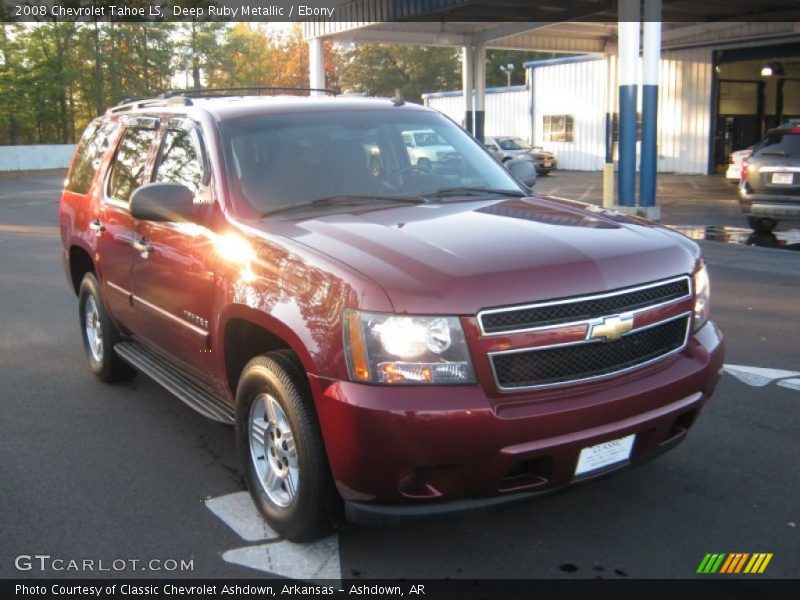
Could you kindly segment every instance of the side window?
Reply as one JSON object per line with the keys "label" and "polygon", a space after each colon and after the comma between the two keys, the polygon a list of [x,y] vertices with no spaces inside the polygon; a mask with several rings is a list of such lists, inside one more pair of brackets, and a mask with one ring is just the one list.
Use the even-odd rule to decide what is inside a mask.
{"label": "side window", "polygon": [[162,145],[155,178],[156,181],[182,183],[195,193],[196,202],[199,202],[204,176],[204,163],[199,149],[193,138],[192,133],[182,130],[171,129],[166,131]]}
{"label": "side window", "polygon": [[118,125],[114,122],[108,122],[103,124],[95,123],[89,126],[85,132],[79,144],[74,162],[70,171],[66,188],[69,191],[80,194],[87,194],[97,171]]}
{"label": "side window", "polygon": [[120,144],[111,173],[108,189],[108,197],[127,202],[132,192],[144,183],[144,174],[148,155],[155,136],[155,130],[134,128],[126,131]]}

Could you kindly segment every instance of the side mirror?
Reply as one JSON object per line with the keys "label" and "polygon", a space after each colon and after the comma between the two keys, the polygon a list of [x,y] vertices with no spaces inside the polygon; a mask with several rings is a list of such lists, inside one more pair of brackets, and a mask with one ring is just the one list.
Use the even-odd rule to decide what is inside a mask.
{"label": "side mirror", "polygon": [[509,172],[516,178],[528,187],[532,187],[535,185],[537,176],[535,164],[531,160],[525,159],[513,159],[506,162],[505,165]]}
{"label": "side mirror", "polygon": [[164,182],[147,183],[133,191],[130,200],[130,212],[135,219],[162,222],[193,222],[197,221],[194,199],[194,194],[187,186],[178,183]]}

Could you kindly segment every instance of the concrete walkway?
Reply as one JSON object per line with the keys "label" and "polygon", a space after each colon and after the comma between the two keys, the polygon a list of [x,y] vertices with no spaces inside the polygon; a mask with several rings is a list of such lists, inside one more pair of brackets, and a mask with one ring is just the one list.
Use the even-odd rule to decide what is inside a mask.
{"label": "concrete walkway", "polygon": [[[657,203],[661,206],[663,223],[670,225],[713,226],[723,226],[747,228],[747,224],[739,209],[736,182],[728,182],[720,175],[689,175],[659,174],[657,181]],[[556,170],[545,176],[539,177],[534,188],[536,192],[599,204],[602,200],[602,172],[560,171]]]}

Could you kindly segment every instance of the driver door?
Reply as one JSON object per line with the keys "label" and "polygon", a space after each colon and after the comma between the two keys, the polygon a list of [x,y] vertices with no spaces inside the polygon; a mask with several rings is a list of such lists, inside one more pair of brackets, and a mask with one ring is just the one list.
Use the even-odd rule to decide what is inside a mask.
{"label": "driver door", "polygon": [[[213,294],[213,273],[208,273],[203,264],[197,263],[195,250],[199,240],[207,232],[203,226],[184,222],[158,222],[141,220],[135,223],[134,238],[139,254],[133,268],[134,303],[142,336],[159,351],[175,362],[180,362],[192,372],[196,378],[205,380],[207,354],[210,348],[210,319],[209,308]],[[210,197],[208,186],[209,176],[199,129],[194,123],[185,119],[172,119],[166,123],[155,163],[153,181],[182,183],[195,192],[195,202],[199,204]]]}

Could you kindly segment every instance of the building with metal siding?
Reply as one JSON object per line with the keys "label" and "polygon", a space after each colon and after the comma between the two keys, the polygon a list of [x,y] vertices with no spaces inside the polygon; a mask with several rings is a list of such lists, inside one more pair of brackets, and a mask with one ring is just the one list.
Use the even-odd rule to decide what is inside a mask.
{"label": "building with metal siding", "polygon": [[[530,137],[533,144],[557,152],[560,167],[564,169],[589,171],[602,169],[605,155],[605,116],[608,107],[607,60],[587,57],[582,60],[563,61],[559,60],[527,63],[532,89],[533,128],[526,137]],[[545,119],[566,115],[573,123],[571,140],[559,141],[547,137],[544,124]]]}
{"label": "building with metal siding", "polygon": [[[720,137],[718,119],[730,114],[754,114],[755,101],[742,87],[748,79],[759,78],[753,73],[758,61],[720,63],[720,52],[735,50],[745,52],[750,49],[768,52],[772,44],[800,41],[795,24],[773,23],[731,24],[711,32],[727,39],[737,34],[759,36],[758,40],[709,42],[709,31],[704,34],[705,44],[697,45],[692,34],[675,42],[688,47],[665,48],[661,54],[658,111],[657,164],[659,172],[703,174],[714,169],[715,137]],[[617,67],[615,54],[582,56],[526,63],[528,86],[526,90],[498,88],[487,90],[486,115],[486,134],[518,135],[557,153],[562,169],[593,171],[601,170],[605,159],[605,115],[617,112]],[[443,112],[459,123],[464,104],[461,91],[424,95],[426,105]],[[800,115],[800,56],[796,72],[789,72],[784,83],[783,114],[786,118]],[[545,136],[544,118],[552,115],[570,115],[573,121],[572,141],[554,141]],[[766,81],[762,100],[766,126],[774,125],[780,117],[770,120],[776,102],[775,81]],[[721,76],[740,83],[739,88],[728,91],[718,83]],[[721,154],[749,145],[753,141],[729,144]],[[703,26],[715,30],[713,24]]]}
{"label": "building with metal siding", "polygon": [[[304,23],[309,46],[310,87],[323,88],[325,82],[323,42],[423,44],[459,48],[462,59],[461,111],[454,102],[460,98],[443,95],[427,97],[427,104],[440,107],[480,140],[488,133],[517,134],[558,150],[563,168],[603,169],[603,204],[658,219],[660,214],[655,202],[656,171],[703,173],[724,169],[729,152],[754,144],[770,126],[796,116],[800,86],[800,4],[783,0],[748,0],[744,2],[700,2],[685,0],[562,0],[556,13],[550,4],[518,0],[492,4],[470,0],[331,0],[342,8],[335,21]],[[558,52],[592,56],[594,65],[584,59],[558,63],[530,65],[528,99],[518,104],[520,92],[486,93],[486,51],[491,48]],[[787,62],[777,78],[761,81],[759,61],[778,58]],[[619,143],[607,142],[607,123],[619,123]],[[634,170],[642,168],[638,192]],[[636,70],[639,55],[647,65]]]}
{"label": "building with metal siding", "polygon": [[[527,85],[499,88],[487,88],[486,93],[487,119],[485,125],[485,133],[490,136],[499,135],[518,135],[527,139],[531,130],[530,89]],[[464,110],[464,100],[462,91],[423,94],[423,98],[425,105],[436,109],[449,117],[457,123],[463,124]]]}

